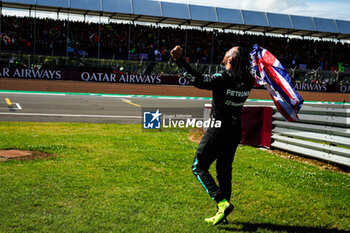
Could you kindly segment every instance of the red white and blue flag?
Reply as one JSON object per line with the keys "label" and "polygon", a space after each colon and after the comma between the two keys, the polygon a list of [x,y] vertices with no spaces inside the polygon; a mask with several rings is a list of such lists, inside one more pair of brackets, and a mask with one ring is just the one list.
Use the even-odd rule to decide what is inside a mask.
{"label": "red white and blue flag", "polygon": [[255,73],[255,82],[257,86],[264,85],[269,92],[278,110],[284,118],[288,121],[294,121],[298,120],[297,114],[302,106],[304,100],[302,98],[295,90],[291,82],[291,79],[287,71],[275,56],[265,49],[256,45],[253,46],[254,50],[250,54],[253,61],[253,66]]}

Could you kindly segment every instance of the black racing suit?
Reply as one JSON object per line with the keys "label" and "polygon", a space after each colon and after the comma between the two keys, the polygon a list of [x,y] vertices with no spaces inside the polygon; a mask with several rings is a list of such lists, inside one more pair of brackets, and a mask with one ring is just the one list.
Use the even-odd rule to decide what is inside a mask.
{"label": "black racing suit", "polygon": [[[196,88],[212,90],[212,108],[211,117],[221,121],[221,128],[216,128],[212,127],[208,128],[201,141],[196,152],[194,162],[192,169],[193,173],[213,200],[220,201],[225,199],[229,201],[231,196],[232,164],[235,152],[241,138],[241,110],[254,84],[254,80],[248,71],[240,75],[235,75],[233,70],[226,70],[210,76],[200,74],[181,58],[175,61],[180,69],[185,70],[184,77],[193,83]],[[218,186],[208,171],[210,166],[216,159],[216,166]]]}

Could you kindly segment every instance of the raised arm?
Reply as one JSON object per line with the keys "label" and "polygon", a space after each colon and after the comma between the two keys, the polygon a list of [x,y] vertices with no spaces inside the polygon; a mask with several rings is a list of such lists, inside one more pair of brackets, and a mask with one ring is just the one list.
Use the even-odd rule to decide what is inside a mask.
{"label": "raised arm", "polygon": [[191,67],[184,59],[182,56],[183,52],[182,48],[180,46],[176,46],[170,53],[172,57],[175,61],[179,68],[183,70],[183,76],[188,80],[193,83],[194,86],[201,89],[206,89],[210,90],[224,86],[224,80],[222,76],[223,75],[219,73],[212,75],[204,75],[200,73],[196,70]]}

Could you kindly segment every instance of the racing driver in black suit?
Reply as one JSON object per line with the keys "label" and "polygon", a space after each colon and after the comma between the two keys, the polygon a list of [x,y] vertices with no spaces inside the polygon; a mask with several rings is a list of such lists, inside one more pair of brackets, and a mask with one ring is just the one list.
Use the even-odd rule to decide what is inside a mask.
{"label": "racing driver in black suit", "polygon": [[[232,183],[232,164],[235,152],[241,138],[241,110],[254,84],[254,79],[250,73],[250,57],[248,52],[241,47],[236,46],[227,51],[223,59],[222,64],[226,69],[222,72],[211,75],[202,75],[191,67],[184,59],[182,55],[183,51],[180,46],[176,46],[170,53],[178,66],[183,72],[184,77],[190,81],[196,88],[212,90],[212,109],[211,116],[213,119],[221,121],[221,128],[209,127],[203,137],[196,152],[192,169],[193,173],[213,200],[217,201],[217,212],[213,217],[204,219],[207,222],[216,225],[227,221],[226,218],[232,211],[234,207],[230,202]],[[208,170],[210,166],[216,159],[217,185],[215,181]]]}

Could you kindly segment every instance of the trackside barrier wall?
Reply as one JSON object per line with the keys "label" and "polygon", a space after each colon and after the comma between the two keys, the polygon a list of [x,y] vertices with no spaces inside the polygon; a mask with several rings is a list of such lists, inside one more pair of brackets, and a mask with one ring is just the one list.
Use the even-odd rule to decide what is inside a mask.
{"label": "trackside barrier wall", "polygon": [[299,118],[299,122],[286,122],[281,115],[277,111],[273,116],[272,142],[271,147],[327,161],[347,166],[350,166],[350,108],[335,108],[330,105],[329,107],[319,108],[304,106],[298,114]]}
{"label": "trackside barrier wall", "polygon": [[[289,122],[285,121],[279,112],[275,110],[272,116],[272,125],[271,148],[275,148],[286,151],[306,156],[331,162],[350,167],[350,108],[336,108],[333,104],[323,105],[321,107],[313,107],[304,105],[298,114],[299,118],[299,122]],[[209,107],[207,104],[205,108]]]}

